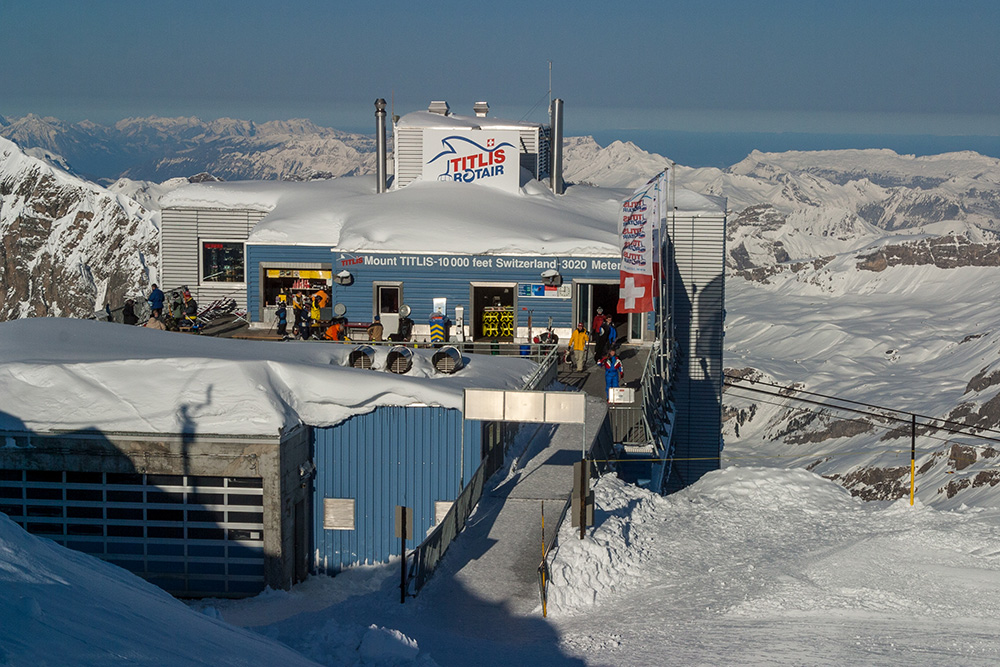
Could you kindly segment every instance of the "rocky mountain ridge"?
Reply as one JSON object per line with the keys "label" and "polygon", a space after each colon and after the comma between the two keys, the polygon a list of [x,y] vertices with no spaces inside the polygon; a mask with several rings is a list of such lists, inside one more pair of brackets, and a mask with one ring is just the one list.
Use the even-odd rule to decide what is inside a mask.
{"label": "rocky mountain ridge", "polygon": [[165,118],[155,117],[124,119],[110,126],[90,122],[68,123],[55,118],[30,114],[21,118],[9,118],[0,127],[0,135],[25,148],[39,148],[60,156],[79,173],[95,181],[112,182],[120,177],[157,182],[207,171],[226,180],[262,180],[271,179],[304,180],[373,172],[375,167],[375,140],[373,135],[349,133],[323,127],[304,119],[256,123],[252,121],[224,118],[206,122],[194,117]]}
{"label": "rocky mountain ridge", "polygon": [[130,295],[142,294],[156,277],[158,264],[158,241],[157,214],[148,211],[131,198],[114,194],[97,185],[71,175],[21,151],[14,143],[0,137],[0,287],[3,297],[0,307],[0,320],[42,316],[88,317],[109,302],[116,308]]}

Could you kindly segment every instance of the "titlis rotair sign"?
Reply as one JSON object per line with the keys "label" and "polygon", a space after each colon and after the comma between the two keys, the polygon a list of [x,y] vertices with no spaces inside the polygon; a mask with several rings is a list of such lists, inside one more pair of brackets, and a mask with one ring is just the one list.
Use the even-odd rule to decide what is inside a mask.
{"label": "titlis rotair sign", "polygon": [[520,163],[518,147],[519,137],[517,131],[449,130],[425,130],[423,137],[423,179],[474,183],[491,186],[512,192],[516,192],[520,185],[519,172]]}

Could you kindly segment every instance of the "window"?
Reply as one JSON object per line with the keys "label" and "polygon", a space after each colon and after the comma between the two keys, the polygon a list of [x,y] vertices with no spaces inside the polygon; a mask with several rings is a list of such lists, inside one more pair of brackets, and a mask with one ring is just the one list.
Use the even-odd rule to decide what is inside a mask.
{"label": "window", "polygon": [[244,242],[216,241],[201,241],[202,267],[202,282],[212,282],[241,283],[245,282],[244,261]]}

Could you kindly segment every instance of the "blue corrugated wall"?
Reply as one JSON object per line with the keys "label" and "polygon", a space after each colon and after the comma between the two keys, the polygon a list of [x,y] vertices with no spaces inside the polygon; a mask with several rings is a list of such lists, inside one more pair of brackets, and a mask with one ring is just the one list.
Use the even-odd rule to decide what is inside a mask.
{"label": "blue corrugated wall", "polygon": [[[618,258],[530,257],[448,255],[355,254],[350,257],[368,257],[391,263],[387,265],[371,262],[342,266],[340,260],[345,256],[330,251],[329,247],[249,245],[247,251],[248,306],[252,321],[260,321],[260,267],[262,263],[323,263],[331,265],[334,274],[346,268],[354,275],[354,283],[348,286],[333,285],[332,301],[346,305],[348,320],[369,321],[373,313],[373,281],[403,281],[403,303],[410,306],[415,323],[426,324],[432,310],[433,298],[447,298],[449,315],[453,314],[455,305],[466,306],[467,318],[470,314],[470,282],[515,282],[525,284],[541,284],[542,263],[557,269],[566,285],[575,280],[618,280]],[[572,298],[518,296],[516,303],[518,326],[527,327],[527,309],[533,310],[533,328],[539,332],[544,329],[548,317],[552,316],[556,327],[572,327]],[[517,262],[527,262],[531,268],[510,266]]]}
{"label": "blue corrugated wall", "polygon": [[[410,550],[420,543],[433,523],[435,501],[454,501],[481,462],[482,422],[465,421],[465,455],[463,480],[461,448],[462,413],[458,410],[433,407],[381,407],[370,413],[353,417],[333,427],[313,429],[316,466],[314,516],[315,556],[314,569],[319,572],[334,572],[352,564],[385,562],[400,552],[400,540],[394,537],[395,506],[404,505],[414,510],[414,538],[406,543]],[[355,531],[324,530],[323,498],[353,498],[355,502]]]}

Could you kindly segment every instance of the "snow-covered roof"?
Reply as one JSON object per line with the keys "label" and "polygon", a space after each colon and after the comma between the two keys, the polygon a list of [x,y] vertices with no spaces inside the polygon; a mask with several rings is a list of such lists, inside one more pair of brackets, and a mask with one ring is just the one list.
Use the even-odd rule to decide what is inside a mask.
{"label": "snow-covered roof", "polygon": [[[110,432],[276,435],[280,429],[303,423],[326,427],[381,406],[425,405],[461,409],[464,387],[519,389],[536,365],[526,359],[469,355],[467,365],[452,376],[434,373],[430,350],[414,350],[413,367],[407,375],[345,367],[352,346],[314,342],[283,343],[216,339],[92,321],[54,318],[31,318],[0,323],[0,429],[42,431],[94,428]],[[377,350],[374,367],[384,369],[388,349]]]}
{"label": "snow-covered roof", "polygon": [[[416,181],[401,189],[377,195],[373,176],[305,182],[252,181],[199,183],[180,188],[165,196],[161,206],[256,210],[269,212],[251,232],[248,243],[268,245],[326,245],[344,252],[382,251],[475,254],[569,255],[619,257],[617,230],[620,203],[631,191],[580,185],[567,188],[565,194],[556,196],[543,184],[531,179],[516,194],[473,184]],[[679,215],[721,215],[725,209],[724,200],[678,189],[676,196]]]}

